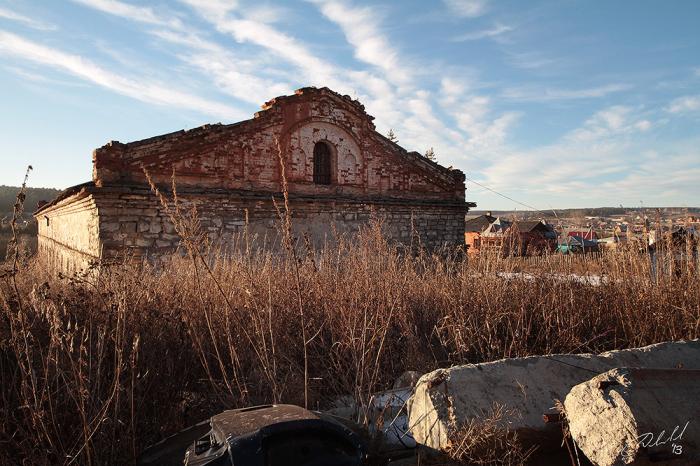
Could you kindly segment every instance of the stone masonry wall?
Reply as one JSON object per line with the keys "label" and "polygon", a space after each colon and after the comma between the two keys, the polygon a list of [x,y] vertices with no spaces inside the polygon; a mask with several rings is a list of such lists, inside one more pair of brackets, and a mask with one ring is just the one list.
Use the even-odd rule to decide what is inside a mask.
{"label": "stone masonry wall", "polygon": [[[373,216],[384,221],[385,232],[393,239],[408,244],[413,230],[417,233],[423,245],[430,248],[463,245],[464,205],[445,206],[392,203],[374,204],[335,200],[327,203],[322,199],[296,197],[290,200],[294,233],[299,238],[307,235],[315,246],[322,246],[326,241],[333,242],[333,229],[339,233],[354,233]],[[181,242],[173,225],[153,194],[146,190],[114,190],[100,192],[97,202],[100,215],[100,235],[104,258],[114,258],[126,251],[129,255],[153,258],[172,253]],[[242,240],[247,214],[249,238],[254,238],[253,246],[269,248],[279,244],[277,210],[269,197],[253,196],[244,192],[234,196],[229,193],[178,193],[182,211],[186,212],[195,203],[202,228],[214,246],[227,250]],[[284,203],[279,195],[276,200],[279,207]]]}
{"label": "stone masonry wall", "polygon": [[43,211],[36,219],[38,223],[38,253],[50,268],[68,273],[86,268],[91,261],[99,260],[101,247],[100,243],[97,210],[94,198],[89,194],[81,193]]}

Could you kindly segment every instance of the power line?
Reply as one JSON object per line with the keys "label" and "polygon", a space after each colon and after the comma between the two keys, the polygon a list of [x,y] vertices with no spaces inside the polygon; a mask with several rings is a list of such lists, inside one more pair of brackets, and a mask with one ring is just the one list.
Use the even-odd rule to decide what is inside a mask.
{"label": "power line", "polygon": [[[473,180],[469,178],[465,177],[466,180],[471,182],[481,187],[502,197],[516,203],[528,208],[529,209],[536,211],[545,215],[549,215],[547,213],[530,205],[524,203],[516,200],[491,188]],[[556,216],[556,213],[553,214]]]}

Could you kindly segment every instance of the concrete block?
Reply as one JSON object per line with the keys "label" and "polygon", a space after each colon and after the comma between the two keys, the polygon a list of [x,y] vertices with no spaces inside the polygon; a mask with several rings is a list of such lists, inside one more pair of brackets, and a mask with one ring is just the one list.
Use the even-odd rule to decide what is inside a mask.
{"label": "concrete block", "polygon": [[683,369],[649,369],[617,368],[595,377],[572,388],[565,400],[564,405],[571,435],[579,448],[595,465],[608,466],[627,464],[700,464],[700,371]]}
{"label": "concrete block", "polygon": [[639,367],[700,369],[700,340],[656,344],[641,348],[607,352],[599,355],[588,354],[570,355],[564,354],[507,359],[481,364],[472,364],[437,370],[422,376],[409,403],[409,413],[412,432],[418,443],[441,451],[450,445],[450,436],[454,430],[489,411],[495,402],[516,415],[503,419],[510,429],[518,432],[524,443],[558,446],[561,430],[559,426],[543,423],[542,414],[552,412],[557,400],[564,400],[572,387],[614,367]]}

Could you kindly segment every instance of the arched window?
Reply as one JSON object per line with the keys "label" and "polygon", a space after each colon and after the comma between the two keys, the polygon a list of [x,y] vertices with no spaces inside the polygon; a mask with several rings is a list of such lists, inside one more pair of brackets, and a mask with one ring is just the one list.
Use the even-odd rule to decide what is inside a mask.
{"label": "arched window", "polygon": [[328,145],[324,142],[317,142],[314,147],[313,156],[313,160],[314,164],[313,169],[313,183],[326,185],[331,184],[331,151]]}

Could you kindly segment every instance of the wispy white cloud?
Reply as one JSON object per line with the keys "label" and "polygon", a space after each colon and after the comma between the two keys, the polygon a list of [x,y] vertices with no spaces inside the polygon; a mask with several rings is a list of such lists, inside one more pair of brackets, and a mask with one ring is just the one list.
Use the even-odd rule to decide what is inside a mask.
{"label": "wispy white cloud", "polygon": [[453,145],[446,148],[440,144],[442,150],[447,152],[448,158],[454,165],[463,167],[467,166],[469,171],[473,172],[490,165],[494,158],[498,158],[508,151],[508,146],[511,133],[521,116],[520,112],[508,110],[504,111],[496,111],[493,107],[492,98],[477,91],[480,87],[479,83],[450,76],[441,79],[439,95],[437,99],[444,113],[450,117],[454,123],[445,118],[441,120],[445,127],[455,126],[460,138],[454,138]]}
{"label": "wispy white cloud", "polygon": [[[502,148],[501,156],[492,158],[489,164],[481,170],[484,182],[495,189],[512,190],[516,187],[519,192],[527,192],[527,196],[533,198],[551,199],[551,203],[557,203],[557,198],[574,199],[577,193],[587,193],[585,199],[581,199],[581,205],[599,202],[593,196],[600,192],[600,200],[620,198],[620,203],[627,200],[624,186],[629,187],[628,181],[634,172],[641,177],[640,172],[647,163],[639,156],[645,149],[645,143],[640,140],[641,134],[653,126],[650,121],[639,117],[639,109],[625,106],[612,106],[601,109],[585,120],[581,126],[570,131],[551,144],[539,146],[525,151],[510,147]],[[659,169],[666,174],[687,165],[687,159],[668,152],[671,159],[670,165]],[[615,182],[601,181],[602,176],[613,177]],[[637,186],[635,192],[643,191]]]}
{"label": "wispy white cloud", "polygon": [[546,56],[539,52],[522,52],[506,51],[507,56],[507,60],[513,67],[529,70],[533,70],[545,68],[553,68],[561,64],[562,60]]}
{"label": "wispy white cloud", "polygon": [[66,79],[58,79],[52,76],[47,76],[46,74],[30,68],[14,65],[3,66],[3,68],[16,75],[26,82],[31,82],[43,85],[56,85],[68,87],[84,87],[88,85],[84,82]]}
{"label": "wispy white cloud", "polygon": [[239,8],[239,2],[236,0],[180,0],[181,2],[189,5],[201,12],[204,15],[210,18],[222,18]]}
{"label": "wispy white cloud", "polygon": [[227,119],[240,119],[245,115],[233,107],[173,89],[172,85],[151,82],[142,78],[130,78],[116,74],[80,56],[63,52],[54,48],[50,48],[26,39],[14,34],[0,30],[0,54],[12,56],[24,60],[50,67],[68,73],[112,91],[145,102],[161,105],[172,106],[197,111],[202,113]]}
{"label": "wispy white cloud", "polygon": [[280,22],[289,16],[290,12],[287,8],[275,5],[255,5],[257,6],[248,7],[245,13],[247,18],[256,21],[267,24],[272,24]]}
{"label": "wispy white cloud", "polygon": [[637,122],[636,122],[634,126],[637,130],[643,132],[647,131],[652,128],[653,124],[648,120],[641,120]]}
{"label": "wispy white cloud", "polygon": [[238,71],[236,66],[231,66],[229,59],[224,53],[216,55],[211,54],[205,55],[193,53],[182,59],[192,66],[198,67],[202,72],[209,75],[220,90],[243,101],[259,105],[274,96],[291,94],[295,87],[288,83],[279,82]]}
{"label": "wispy white cloud", "polygon": [[450,12],[455,15],[462,17],[471,18],[479,17],[486,13],[488,5],[487,0],[442,0]]}
{"label": "wispy white cloud", "polygon": [[616,159],[626,161],[624,172],[615,181],[606,181],[593,186],[608,199],[620,199],[619,203],[627,204],[641,199],[648,205],[678,205],[678,199],[695,200],[700,196],[700,186],[697,182],[700,177],[700,169],[697,165],[697,161],[700,157],[700,140],[674,141],[657,150],[641,149],[638,157],[629,157],[628,153],[613,154]]}
{"label": "wispy white cloud", "polygon": [[273,53],[279,58],[292,63],[304,73],[305,80],[311,85],[330,86],[342,91],[348,90],[348,86],[335,76],[335,67],[331,64],[314,55],[306,46],[293,37],[278,30],[270,25],[260,21],[237,16],[232,13],[234,9],[226,2],[215,1],[203,2],[196,0],[181,0],[214,26],[219,32],[231,35],[238,43],[250,43],[258,46]]}
{"label": "wispy white cloud", "polygon": [[387,37],[382,33],[379,23],[379,14],[375,7],[357,7],[341,0],[310,0],[319,7],[322,14],[341,28],[348,42],[353,46],[355,57],[359,60],[382,69],[390,79],[394,78],[402,82],[408,81],[411,77],[411,72],[408,68],[403,66],[398,58],[398,53]]}
{"label": "wispy white cloud", "polygon": [[154,9],[148,7],[138,6],[117,0],[71,0],[75,2],[103,12],[112,15],[121,17],[135,21],[160,26],[181,27],[182,23],[178,18],[166,16],[161,13],[157,13]]}
{"label": "wispy white cloud", "polygon": [[610,84],[591,88],[575,89],[565,89],[547,88],[528,86],[507,88],[503,90],[502,97],[510,100],[522,102],[542,102],[560,100],[567,100],[597,98],[604,97],[610,94],[624,91],[630,89],[631,85],[617,83]]}
{"label": "wispy white cloud", "polygon": [[666,109],[667,112],[677,114],[693,112],[700,110],[700,95],[690,95],[686,96],[683,96],[675,99],[670,103]]}
{"label": "wispy white cloud", "polygon": [[440,86],[440,92],[443,106],[448,107],[452,105],[467,92],[468,88],[467,84],[462,80],[456,79],[450,76],[446,76],[441,79]]}
{"label": "wispy white cloud", "polygon": [[[478,121],[467,121],[464,93],[470,88],[470,78],[465,76],[439,78],[424,72],[433,67],[409,57],[402,56],[385,34],[380,12],[372,8],[355,5],[349,0],[309,0],[317,5],[324,16],[340,27],[358,59],[375,67],[380,75],[372,75],[362,71],[362,80],[354,79],[352,84],[367,93],[366,105],[369,111],[377,117],[377,126],[391,127],[398,136],[402,145],[407,148],[422,151],[432,146],[438,154],[441,164],[454,165],[464,162],[465,154],[475,151],[484,152],[501,144],[507,137],[511,127],[518,117],[516,112],[497,114],[479,115]],[[444,119],[444,111],[454,116],[456,124],[451,126]],[[437,85],[440,92],[435,92],[431,89]],[[471,96],[477,103],[480,96]]]}
{"label": "wispy white cloud", "polygon": [[[262,67],[258,67],[260,59],[242,58],[237,56],[230,50],[217,43],[206,38],[199,32],[184,23],[171,12],[157,12],[147,7],[137,7],[118,0],[74,0],[84,5],[112,15],[154,26],[147,32],[158,39],[177,47],[173,49],[175,56],[188,66],[200,72],[212,80],[219,90],[240,100],[258,105],[267,100],[273,95],[289,93],[293,87],[287,83],[264,78],[259,71]],[[222,17],[237,8],[236,2],[210,0],[198,2],[199,7],[208,14]],[[260,9],[254,10],[267,21],[272,21],[272,8],[265,14]],[[103,51],[111,56],[115,53],[102,44]]]}
{"label": "wispy white cloud", "polygon": [[[398,68],[393,70],[385,64],[380,63],[378,54],[381,47],[391,45],[381,33],[380,19],[373,20],[359,31],[342,30],[353,25],[360,27],[362,19],[368,19],[369,10],[362,7],[356,7],[347,2],[332,5],[327,11],[329,19],[338,25],[360,60],[375,65],[376,70],[347,68],[317,56],[307,44],[273,26],[249,18],[246,12],[209,6],[203,9],[197,0],[181,0],[214,26],[219,32],[229,35],[238,42],[259,47],[265,53],[273,54],[278,62],[290,65],[285,71],[287,76],[295,76],[295,82],[304,85],[327,86],[338,92],[360,99],[367,107],[368,112],[376,117],[379,130],[391,127],[403,133],[402,142],[408,144],[420,138],[412,137],[413,133],[404,127],[409,110],[405,98],[399,96],[397,84],[406,84],[408,72],[398,79],[389,75],[398,74]],[[340,19],[338,15],[340,11],[349,18]],[[316,3],[319,9],[327,5]]]}
{"label": "wispy white cloud", "polygon": [[634,116],[634,109],[628,106],[616,105],[604,109],[597,112],[585,122],[583,126],[573,131],[566,136],[565,140],[572,142],[580,142],[599,141],[605,138],[643,131],[647,131],[652,126],[649,120],[639,118]]}
{"label": "wispy white cloud", "polygon": [[46,23],[42,21],[25,16],[18,13],[2,7],[0,7],[0,18],[1,18],[17,22],[34,29],[48,31],[57,30],[57,26]]}
{"label": "wispy white cloud", "polygon": [[501,24],[496,24],[493,28],[465,33],[452,38],[452,41],[459,42],[479,40],[489,38],[494,38],[514,30],[509,26]]}

